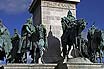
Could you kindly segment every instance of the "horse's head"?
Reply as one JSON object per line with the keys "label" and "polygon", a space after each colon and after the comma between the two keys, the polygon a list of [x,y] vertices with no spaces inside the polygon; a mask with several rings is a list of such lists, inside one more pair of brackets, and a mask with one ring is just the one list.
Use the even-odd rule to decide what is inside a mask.
{"label": "horse's head", "polygon": [[102,32],[100,31],[102,30],[96,29],[95,30],[94,35],[96,35],[94,36],[98,38],[101,39]]}
{"label": "horse's head", "polygon": [[82,27],[82,31],[86,26],[87,24],[85,20],[83,19],[79,19],[78,22],[81,29]]}
{"label": "horse's head", "polygon": [[[93,34],[99,30],[97,29],[95,29],[97,28],[93,25],[92,25],[89,30],[89,32],[91,35],[95,35]],[[96,30],[96,31],[95,32],[95,30]]]}
{"label": "horse's head", "polygon": [[80,20],[76,20],[77,28],[78,32],[81,33],[85,28],[87,24],[85,20],[83,19],[78,19]]}

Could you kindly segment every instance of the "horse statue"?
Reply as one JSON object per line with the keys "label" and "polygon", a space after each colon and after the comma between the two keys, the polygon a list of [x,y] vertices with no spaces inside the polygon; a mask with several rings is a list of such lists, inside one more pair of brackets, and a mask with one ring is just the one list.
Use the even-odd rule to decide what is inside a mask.
{"label": "horse statue", "polygon": [[94,25],[92,25],[88,32],[87,39],[88,37],[88,52],[90,61],[95,62],[96,62],[96,57],[99,56],[100,58],[100,45],[102,40],[102,36],[101,38],[102,34],[101,30],[97,29],[96,29]]}
{"label": "horse statue", "polygon": [[[63,33],[61,37],[62,46],[63,50],[62,48],[63,53],[63,57],[64,59],[66,55],[67,56],[69,53],[68,54],[69,50],[70,52],[71,46],[75,46],[72,48],[78,48],[76,47],[81,48],[80,46],[81,44],[80,45],[81,41],[80,39],[81,37],[81,32],[83,31],[87,24],[85,20],[83,19],[76,20],[72,20],[68,21],[68,17],[64,17],[64,19],[63,17],[61,22],[62,22]],[[68,49],[67,51],[67,44],[69,48]],[[80,41],[80,43],[77,42]],[[70,18],[69,17],[69,19],[70,19]],[[63,25],[64,25],[64,26],[63,27]],[[65,30],[65,28],[66,28],[66,29]]]}

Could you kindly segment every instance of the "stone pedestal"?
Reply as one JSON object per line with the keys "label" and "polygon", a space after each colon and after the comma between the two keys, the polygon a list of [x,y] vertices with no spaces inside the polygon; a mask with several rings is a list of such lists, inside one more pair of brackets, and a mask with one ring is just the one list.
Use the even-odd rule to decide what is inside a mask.
{"label": "stone pedestal", "polygon": [[82,64],[86,63],[93,64],[89,59],[80,57],[76,57],[78,58],[72,58],[68,59],[67,63],[82,63]]}
{"label": "stone pedestal", "polygon": [[[47,33],[47,37],[49,39],[48,43],[49,43],[48,45],[50,46],[48,46],[50,49],[49,48],[47,54],[45,54],[45,57],[49,59],[48,60],[46,58],[47,62],[49,60],[51,63],[51,61],[55,62],[61,59],[60,55],[61,51],[59,47],[61,46],[60,38],[63,32],[62,33],[61,19],[62,17],[67,16],[68,10],[72,10],[71,11],[74,17],[75,16],[76,18],[76,5],[79,1],[80,3],[80,0],[33,0],[33,1],[29,9],[29,12],[32,13],[33,17],[33,24],[36,25],[42,24],[45,25]],[[49,37],[48,36],[51,34],[49,33],[50,31],[52,35]],[[48,58],[51,57],[50,59]],[[53,60],[52,58],[53,56]],[[55,55],[52,55],[53,54]]]}
{"label": "stone pedestal", "polygon": [[[56,69],[54,68],[58,65],[56,64],[6,64],[8,65],[4,65],[4,69]],[[104,69],[104,64],[97,64],[83,63],[67,63],[67,68],[70,69]],[[64,66],[64,65],[63,64],[63,66]]]}

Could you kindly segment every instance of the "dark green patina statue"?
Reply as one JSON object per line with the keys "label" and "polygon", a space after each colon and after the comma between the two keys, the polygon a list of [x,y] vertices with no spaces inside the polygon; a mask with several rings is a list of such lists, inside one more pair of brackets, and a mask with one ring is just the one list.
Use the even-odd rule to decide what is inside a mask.
{"label": "dark green patina statue", "polygon": [[38,26],[39,32],[39,37],[38,46],[40,51],[39,51],[42,64],[43,63],[44,63],[43,57],[44,51],[46,51],[48,47],[48,45],[46,35],[46,30],[44,26],[45,25],[40,24],[39,28]]}
{"label": "dark green patina statue", "polygon": [[10,53],[11,55],[11,59],[10,57],[11,63],[20,63],[21,61],[21,55],[19,49],[20,46],[21,48],[21,37],[18,32],[17,29],[14,29],[14,34],[11,39],[12,45],[13,47]]}
{"label": "dark green patina statue", "polygon": [[75,20],[75,19],[74,15],[73,17],[71,11],[68,11],[67,17],[65,17],[61,18],[62,30],[63,28],[63,33],[67,30],[65,29],[71,28],[71,24],[72,26]]}
{"label": "dark green patina statue", "polygon": [[27,57],[25,56],[27,56],[27,52],[31,53],[28,55],[31,55],[32,61],[31,63],[38,63],[38,59],[41,58],[42,63],[43,61],[42,57],[44,52],[44,51],[47,47],[46,31],[45,27],[41,24],[39,26],[37,25],[38,26],[33,26],[32,21],[31,17],[30,19],[27,20],[26,24],[23,25],[22,30],[21,37],[22,35],[22,45],[20,49],[18,49],[22,51],[21,52],[23,55],[22,59],[24,63],[25,62],[27,61]]}
{"label": "dark green patina statue", "polygon": [[36,30],[32,23],[32,19],[30,18],[31,19],[27,19],[26,23],[23,25],[21,33],[22,42],[21,53],[23,54],[22,61],[25,62],[26,62],[26,60],[27,56],[26,58],[27,54],[26,53],[31,50],[32,50],[32,40],[31,36],[35,31],[36,33]]}
{"label": "dark green patina statue", "polygon": [[[87,24],[85,20],[83,19],[76,20],[74,16],[72,16],[72,14],[70,10],[69,11],[67,15],[67,17],[63,17],[61,21],[62,25],[63,33],[61,37],[61,39],[63,50],[62,48],[63,54],[64,59],[66,55],[68,55],[69,52],[71,48],[71,46],[74,46],[74,50],[79,49],[79,53],[81,50],[81,33],[85,28]],[[78,54],[76,54],[72,57],[77,57]],[[67,50],[67,46],[68,44],[68,48]],[[81,55],[80,53],[79,55]]]}
{"label": "dark green patina statue", "polygon": [[5,51],[6,55],[6,57],[7,61],[10,57],[11,59],[11,56],[9,54],[12,48],[12,45],[9,31],[8,30],[3,24],[1,20],[0,21],[0,44]]}
{"label": "dark green patina statue", "polygon": [[101,61],[99,62],[104,63],[104,29],[103,31],[102,29],[101,34],[102,32],[101,37],[102,38],[101,43],[99,48],[100,50],[100,57]]}
{"label": "dark green patina statue", "polygon": [[[8,63],[39,63],[39,58],[43,64],[44,63],[43,56],[44,53],[47,49],[48,48],[48,44],[46,30],[45,26],[43,24],[37,25],[33,25],[33,23],[32,18],[29,18],[23,26],[22,28],[21,35],[21,37],[18,33],[16,29],[14,29],[14,34],[10,39],[10,34],[7,28],[3,25],[1,19],[0,22],[0,56],[1,54],[3,49],[3,56],[2,58],[0,57],[0,59],[6,58]],[[82,32],[85,28],[87,24],[85,20],[83,19],[76,19],[72,14],[70,10],[69,9],[67,16],[62,18],[61,17],[61,21],[63,32],[63,33],[61,37],[62,48],[63,56],[64,60],[67,55],[68,57],[69,52],[71,48],[72,45],[73,47],[73,49],[71,54],[74,58],[79,57],[85,57],[89,59],[93,62],[95,62],[100,59],[101,60],[99,61],[104,63],[104,31],[102,30],[97,29],[94,24],[92,25],[88,31],[87,37],[88,41],[83,38],[82,38],[81,34]],[[30,59],[31,57],[31,61]]]}
{"label": "dark green patina statue", "polygon": [[[102,34],[101,30],[97,29],[93,24],[90,29],[88,31],[88,36],[87,34],[88,42],[88,49],[89,59],[93,62],[97,62],[97,58],[99,58],[101,57],[101,53],[103,45],[102,47],[101,44],[103,43],[101,43],[103,40],[103,36],[102,38],[103,32]],[[102,59],[100,59],[100,60],[101,60]]]}

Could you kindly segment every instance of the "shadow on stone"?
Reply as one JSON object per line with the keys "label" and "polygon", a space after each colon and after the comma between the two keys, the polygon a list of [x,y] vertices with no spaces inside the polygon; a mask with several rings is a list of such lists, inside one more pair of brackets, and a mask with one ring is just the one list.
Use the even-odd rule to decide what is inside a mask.
{"label": "shadow on stone", "polygon": [[62,61],[61,51],[60,47],[60,43],[59,39],[54,36],[53,37],[52,31],[49,31],[48,38],[47,36],[48,44],[48,49],[46,53],[44,53],[44,58],[43,56],[45,63],[56,63],[60,62],[61,59]]}
{"label": "shadow on stone", "polygon": [[4,69],[4,66],[0,66],[0,69]]}
{"label": "shadow on stone", "polygon": [[56,67],[53,69],[68,69],[67,64],[65,63],[58,63]]}
{"label": "shadow on stone", "polygon": [[89,59],[80,57],[76,57],[78,58],[72,58],[68,59],[67,63],[87,63],[92,64],[92,63]]}

